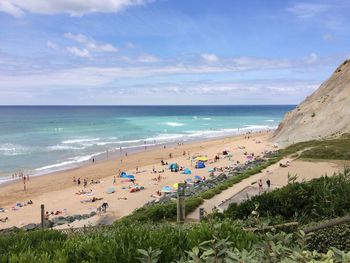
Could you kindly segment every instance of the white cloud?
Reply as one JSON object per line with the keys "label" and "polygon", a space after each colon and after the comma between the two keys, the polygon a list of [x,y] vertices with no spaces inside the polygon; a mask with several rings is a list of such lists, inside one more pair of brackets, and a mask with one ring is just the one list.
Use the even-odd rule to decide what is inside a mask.
{"label": "white cloud", "polygon": [[327,11],[329,10],[331,6],[327,4],[317,3],[311,3],[301,2],[293,5],[287,8],[287,11],[296,16],[299,18],[311,18],[317,15]]}
{"label": "white cloud", "polygon": [[[297,60],[289,60],[265,59],[249,57],[228,58],[219,64],[186,64],[182,63],[163,65],[153,64],[149,64],[142,62],[138,65],[132,64],[132,66],[105,66],[93,64],[95,66],[83,66],[64,69],[50,68],[50,64],[47,68],[42,68],[36,69],[32,67],[21,66],[24,62],[18,61],[17,67],[13,60],[10,65],[6,60],[0,68],[0,87],[65,87],[105,87],[123,79],[136,79],[141,80],[150,76],[155,76],[165,78],[180,75],[185,75],[199,76],[205,74],[228,73],[252,72],[253,76],[260,72],[275,70],[306,70],[304,69],[325,65],[321,63],[326,58],[319,58],[314,52],[308,56]],[[65,49],[77,57],[87,58],[91,56],[89,50],[72,46]],[[130,61],[129,57],[121,57],[120,60]],[[156,61],[149,58],[144,58],[140,61]],[[31,63],[27,61],[28,65],[35,65],[35,61]],[[12,68],[17,70],[7,70]],[[18,68],[24,68],[19,71]]]}
{"label": "white cloud", "polygon": [[203,60],[207,62],[218,62],[219,60],[218,56],[217,56],[214,54],[213,54],[204,53],[200,55]]}
{"label": "white cloud", "polygon": [[158,57],[150,55],[141,55],[143,56],[139,56],[137,59],[138,62],[145,63],[153,63],[158,62],[161,60]]}
{"label": "white cloud", "polygon": [[128,48],[131,49],[136,48],[135,44],[131,43],[133,42],[128,42],[124,45]]}
{"label": "white cloud", "polygon": [[67,51],[74,55],[79,57],[83,57],[85,58],[90,57],[90,54],[88,50],[86,49],[82,49],[75,47],[66,47]]}
{"label": "white cloud", "polygon": [[143,5],[152,2],[152,0],[1,0],[0,7],[0,11],[8,13],[17,17],[23,15],[24,11],[27,11],[32,13],[48,15],[64,13],[68,14],[72,16],[81,16],[87,14],[99,12],[108,13],[119,12],[129,7],[134,6]]}
{"label": "white cloud", "polygon": [[4,12],[16,17],[20,17],[24,15],[24,12],[19,8],[13,4],[9,1],[3,0],[5,1],[0,2],[0,12]]}
{"label": "white cloud", "polygon": [[326,41],[331,42],[335,41],[336,39],[334,35],[330,33],[327,33],[323,35],[323,39]]}
{"label": "white cloud", "polygon": [[318,62],[318,58],[317,54],[313,53],[312,53],[307,57],[306,56],[305,60],[307,64],[312,64],[316,62],[317,60]]}
{"label": "white cloud", "polygon": [[65,33],[64,35],[66,38],[84,45],[87,50],[98,52],[117,52],[118,50],[118,48],[108,43],[98,43],[92,38],[87,37],[86,35],[80,34],[73,34],[69,32],[70,33]]}
{"label": "white cloud", "polygon": [[58,46],[54,43],[50,41],[48,41],[47,44],[48,47],[52,49],[57,50],[58,48]]}

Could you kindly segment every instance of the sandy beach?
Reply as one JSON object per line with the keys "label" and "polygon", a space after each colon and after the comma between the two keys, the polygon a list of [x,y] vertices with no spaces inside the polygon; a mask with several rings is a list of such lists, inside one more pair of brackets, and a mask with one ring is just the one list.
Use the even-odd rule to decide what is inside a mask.
{"label": "sandy beach", "polygon": [[[209,177],[208,169],[232,166],[238,162],[243,163],[247,160],[246,152],[255,156],[262,156],[264,152],[274,150],[273,144],[268,140],[270,133],[263,132],[250,135],[249,140],[242,135],[208,141],[191,143],[169,147],[155,149],[130,155],[126,157],[103,161],[75,169],[43,176],[33,177],[26,184],[27,190],[23,191],[23,184],[22,180],[9,184],[0,186],[1,190],[0,197],[0,206],[8,211],[0,213],[0,218],[9,217],[8,221],[0,224],[0,229],[16,226],[20,227],[30,223],[40,223],[40,205],[44,203],[46,211],[61,211],[60,216],[64,216],[89,213],[96,210],[105,200],[109,205],[108,211],[101,216],[97,215],[85,220],[75,221],[69,225],[62,225],[61,228],[78,227],[85,225],[95,225],[101,223],[109,223],[132,212],[154,198],[152,195],[159,191],[165,186],[172,186],[194,176]],[[273,184],[284,185],[287,180],[278,172],[281,168],[277,165],[269,168],[261,174],[256,175],[228,189],[221,194],[206,202],[203,206],[208,210],[240,190],[255,180],[269,176]],[[301,166],[297,163],[292,163],[292,167],[300,167],[295,171],[306,180],[320,176],[324,173],[324,169],[328,164],[314,166],[311,173],[308,165]],[[118,177],[119,170],[135,176],[136,183],[146,189],[131,193],[128,187],[133,185],[128,179]],[[187,175],[180,172],[171,172],[167,166],[161,166],[161,159],[170,164],[175,163],[191,170],[193,174]],[[195,169],[195,163],[191,160],[191,156],[207,156],[209,160],[204,169]],[[221,158],[216,162],[212,161],[214,156],[226,149],[231,152],[232,158]],[[19,207],[15,203],[24,203],[33,200],[33,204]],[[81,179],[82,184],[79,186],[73,182],[73,177]],[[340,165],[333,165],[328,172],[333,172],[339,169]],[[112,194],[107,194],[106,189],[115,187],[116,192]],[[90,194],[76,195],[76,193],[83,190],[93,193]],[[103,199],[95,202],[85,202],[95,197]],[[84,178],[89,182],[86,188],[82,187]],[[90,180],[100,180],[99,184],[90,184]],[[189,215],[192,220],[196,217]],[[196,210],[193,215],[199,214]],[[305,178],[303,174],[309,174]]]}

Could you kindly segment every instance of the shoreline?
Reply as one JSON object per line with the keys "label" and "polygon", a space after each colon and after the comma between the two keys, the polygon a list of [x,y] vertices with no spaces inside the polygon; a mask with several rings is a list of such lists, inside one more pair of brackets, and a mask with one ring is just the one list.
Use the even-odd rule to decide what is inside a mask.
{"label": "shoreline", "polygon": [[[100,184],[89,184],[85,190],[93,189],[93,197],[102,198],[110,204],[109,212],[105,215],[115,220],[131,213],[136,209],[142,207],[145,203],[155,199],[151,196],[165,186],[171,186],[176,183],[181,182],[186,178],[196,176],[209,177],[208,169],[215,167],[230,167],[237,161],[244,163],[247,159],[244,152],[254,153],[257,157],[267,150],[273,150],[273,143],[267,141],[271,132],[259,132],[250,134],[250,139],[245,139],[243,134],[219,139],[210,139],[205,141],[193,142],[182,145],[150,150],[128,155],[126,158],[114,158],[66,171],[58,172],[43,176],[31,177],[27,184],[27,190],[24,192],[22,180],[5,185],[0,185],[0,207],[6,208],[7,212],[0,213],[0,217],[8,216],[10,221],[0,224],[0,229],[15,226],[20,227],[30,223],[40,223],[40,204],[45,204],[46,211],[65,211],[63,216],[68,216],[88,214],[95,211],[101,201],[94,203],[81,203],[88,198],[92,197],[85,195],[78,195],[74,193],[85,189],[82,185],[78,186],[72,182],[72,177],[91,180],[99,180]],[[228,147],[234,156],[234,160],[222,157],[218,162],[209,162],[206,169],[195,169],[192,165],[190,156],[205,155],[212,158]],[[137,185],[144,186],[144,190],[133,193],[129,191],[131,183],[119,177],[113,179],[117,174],[119,169],[135,176]],[[192,175],[184,175],[180,173],[171,173],[167,166],[161,166],[161,159],[169,163],[175,162],[194,171]],[[84,224],[99,224],[104,217],[93,216]],[[27,202],[32,199],[34,204],[17,207],[17,203]],[[106,189],[113,187],[117,190],[114,194],[107,194]],[[78,227],[85,222],[78,221],[71,227]],[[158,182],[153,179],[159,175],[163,178]],[[164,170],[156,173],[152,172],[153,168],[157,171]],[[140,168],[137,173],[135,167]],[[244,145],[244,149],[239,147]],[[220,175],[216,172],[215,176]],[[172,156],[168,157],[171,152]]]}
{"label": "shoreline", "polygon": [[[30,173],[24,173],[25,175],[29,175],[31,179],[44,176],[49,176],[78,169],[86,166],[93,165],[91,161],[93,157],[95,160],[95,164],[115,159],[119,159],[125,157],[126,152],[128,156],[131,155],[141,153],[145,153],[160,149],[162,149],[164,146],[169,147],[176,147],[180,142],[183,145],[189,145],[197,143],[219,140],[227,138],[236,137],[242,136],[246,134],[269,133],[275,131],[276,127],[265,129],[261,128],[253,130],[254,129],[246,130],[238,128],[237,127],[237,131],[232,134],[218,136],[212,137],[208,137],[201,139],[197,138],[186,140],[178,139],[180,140],[167,142],[162,143],[138,145],[132,146],[126,149],[122,149],[122,151],[116,148],[106,150],[106,152],[92,153],[90,159],[83,161],[64,166],[64,164],[61,168],[52,170],[48,169],[44,169],[44,172]],[[18,182],[23,180],[21,176],[13,179],[11,178],[3,180],[0,180],[0,187]],[[49,165],[43,166],[45,167],[59,165],[54,163]],[[33,169],[36,170],[41,169],[42,167]],[[147,149],[144,148],[146,145]]]}

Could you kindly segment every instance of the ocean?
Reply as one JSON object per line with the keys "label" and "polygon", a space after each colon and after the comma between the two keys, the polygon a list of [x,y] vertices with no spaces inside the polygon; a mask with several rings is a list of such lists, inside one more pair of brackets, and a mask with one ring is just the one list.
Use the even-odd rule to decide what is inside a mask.
{"label": "ocean", "polygon": [[0,106],[0,182],[10,179],[12,173],[20,171],[33,175],[42,174],[78,166],[94,158],[98,159],[105,154],[111,154],[119,152],[121,146],[124,151],[143,149],[145,145],[149,147],[182,141],[191,141],[225,136],[252,131],[276,128],[286,112],[294,108],[294,105],[281,105],[277,106]]}

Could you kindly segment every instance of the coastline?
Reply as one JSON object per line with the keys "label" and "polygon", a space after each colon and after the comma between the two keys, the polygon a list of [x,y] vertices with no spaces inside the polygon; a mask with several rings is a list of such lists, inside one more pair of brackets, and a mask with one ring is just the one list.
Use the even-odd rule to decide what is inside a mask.
{"label": "coastline", "polygon": [[[168,169],[161,175],[164,179],[158,184],[151,180],[157,175],[151,173],[153,167],[157,170],[167,168],[160,165],[161,159],[170,162],[176,162],[190,168],[189,151],[191,156],[199,154],[205,154],[212,158],[219,152],[226,148],[231,148],[236,160],[242,162],[246,161],[245,151],[252,152],[259,156],[263,150],[273,149],[272,143],[267,142],[270,132],[258,132],[250,135],[250,140],[245,139],[244,135],[232,136],[224,138],[197,142],[146,151],[129,155],[125,158],[116,158],[69,170],[43,176],[31,177],[27,185],[27,190],[23,191],[23,181],[17,181],[10,184],[0,185],[0,206],[10,211],[0,214],[1,217],[7,216],[11,219],[5,223],[0,224],[0,228],[5,228],[13,226],[22,226],[28,223],[36,223],[40,221],[40,204],[44,204],[48,211],[67,210],[69,215],[76,214],[84,214],[96,210],[97,203],[87,204],[80,204],[84,196],[75,196],[76,192],[84,187],[75,185],[72,181],[73,177],[91,180],[101,180],[100,184],[88,186],[94,190],[96,197],[103,197],[110,205],[110,211],[107,215],[118,218],[131,213],[135,209],[140,207],[153,198],[149,197],[165,185],[171,185],[185,179],[185,175],[171,173]],[[121,178],[117,178],[117,183],[113,185],[113,176],[117,175],[119,169],[130,174],[136,174],[138,184],[145,186],[145,190],[134,193],[122,189],[129,186]],[[12,210],[16,203],[29,201],[33,199],[34,205],[22,207],[13,211]],[[227,166],[233,163],[227,159],[223,159],[213,165]],[[193,175],[208,176],[208,169],[196,170]],[[105,190],[112,186],[117,189],[116,194],[106,195]],[[246,150],[237,149],[239,145],[244,145]],[[135,173],[135,166],[139,167],[140,173]],[[128,198],[128,202],[116,198]],[[255,140],[263,141],[259,145]],[[171,152],[172,157],[168,158]],[[184,157],[183,152],[187,153]]]}
{"label": "coastline", "polygon": [[[137,145],[121,149],[122,151],[116,148],[106,150],[105,152],[93,153],[89,156],[92,157],[88,160],[73,163],[69,165],[51,164],[44,167],[40,167],[33,170],[43,170],[41,173],[40,171],[33,173],[25,173],[25,175],[29,175],[31,178],[43,176],[47,176],[77,169],[87,166],[92,165],[92,158],[94,159],[95,163],[99,163],[115,159],[119,160],[125,157],[125,154],[130,155],[149,152],[154,150],[161,149],[165,146],[166,147],[176,147],[179,143],[189,145],[197,143],[212,141],[228,138],[239,136],[249,133],[253,134],[256,133],[269,133],[274,131],[276,127],[271,128],[267,128],[245,129],[234,128],[235,131],[229,134],[202,138],[196,138],[184,140],[180,139],[176,141],[166,141],[162,143],[149,144]],[[8,179],[0,180],[0,187],[6,185],[12,184],[22,180],[22,178],[16,178],[14,179],[10,178]],[[57,167],[55,166],[61,167],[56,169],[42,169],[48,167]],[[145,150],[145,146],[147,147]]]}

